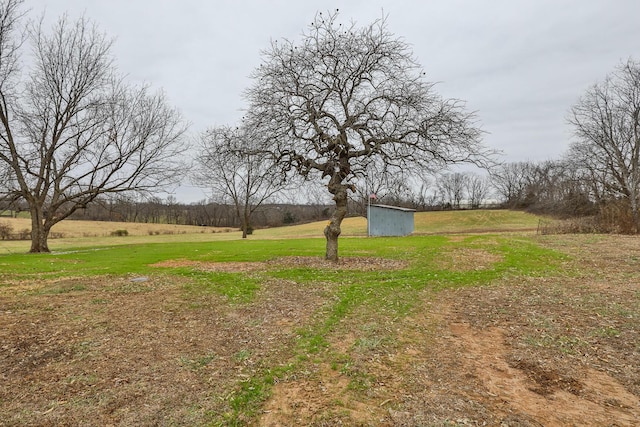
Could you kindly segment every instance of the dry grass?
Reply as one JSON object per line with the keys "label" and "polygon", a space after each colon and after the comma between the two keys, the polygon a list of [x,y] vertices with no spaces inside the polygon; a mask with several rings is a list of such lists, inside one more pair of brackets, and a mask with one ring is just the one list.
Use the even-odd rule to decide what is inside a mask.
{"label": "dry grass", "polygon": [[120,425],[124,426],[203,425],[216,414],[220,415],[230,411],[229,401],[238,383],[248,378],[265,364],[276,365],[287,358],[286,350],[295,337],[294,326],[305,321],[321,301],[315,293],[289,286],[283,282],[270,284],[257,303],[232,309],[220,298],[206,294],[186,299],[177,279],[157,276],[144,283],[134,283],[127,279],[98,278],[88,281],[63,281],[55,284],[60,293],[51,294],[51,287],[40,295],[25,296],[11,289],[4,289],[0,301],[2,312],[0,339],[2,343],[0,394],[0,426],[40,425],[44,426]]}
{"label": "dry grass", "polygon": [[[165,243],[191,241],[196,242],[203,241],[236,239],[241,238],[241,233],[237,230],[226,227],[205,227],[169,224],[110,222],[71,220],[65,220],[54,225],[49,243],[50,250],[60,250],[72,247],[103,246],[146,243],[150,242]],[[25,252],[29,250],[30,241],[0,241],[0,254],[6,253]],[[14,232],[32,228],[30,220],[24,218],[1,218],[0,222],[11,224]],[[128,236],[113,236],[117,230],[127,230]]]}
{"label": "dry grass", "polygon": [[420,234],[447,233],[463,233],[524,231],[535,230],[540,217],[538,216],[519,211],[499,210],[472,210],[468,211],[444,211],[417,213],[415,215],[415,233]]}
{"label": "dry grass", "polygon": [[[65,220],[56,224],[52,229],[52,233],[56,233],[67,238],[77,238],[86,237],[93,238],[110,236],[113,231],[120,230],[127,230],[130,236],[165,235],[210,233],[223,232],[229,228],[223,227],[207,227],[167,224],[136,223],[120,222],[108,222],[76,220]],[[15,231],[31,228],[31,220],[27,218],[2,218],[0,221],[10,224]]]}
{"label": "dry grass", "polygon": [[[630,254],[640,250],[640,241],[618,236],[569,236],[565,239],[543,239],[539,242],[576,257],[565,265],[567,274],[554,277],[505,278],[490,286],[450,290],[436,294],[427,289],[418,297],[422,304],[407,318],[390,318],[379,312],[353,313],[333,334],[331,345],[335,360],[343,362],[333,369],[325,363],[315,363],[307,375],[284,382],[276,387],[259,425],[444,426],[566,426],[635,426],[640,418],[640,343],[640,295],[638,259]],[[488,261],[481,257],[479,267]]]}

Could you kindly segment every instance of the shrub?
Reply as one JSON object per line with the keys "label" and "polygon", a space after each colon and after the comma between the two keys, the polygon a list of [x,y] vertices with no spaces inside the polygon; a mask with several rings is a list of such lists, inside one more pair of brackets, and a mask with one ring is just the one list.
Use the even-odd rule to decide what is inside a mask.
{"label": "shrub", "polygon": [[0,223],[0,239],[5,240],[11,239],[10,238],[13,230],[13,227],[8,223]]}
{"label": "shrub", "polygon": [[124,229],[119,229],[111,232],[111,236],[128,236],[128,230]]}
{"label": "shrub", "polygon": [[288,224],[293,224],[296,222],[296,218],[295,217],[291,212],[288,211],[284,213],[283,220],[283,224],[285,224],[290,225]]}
{"label": "shrub", "polygon": [[638,233],[637,225],[635,223],[628,201],[624,200],[615,200],[613,201],[609,201],[601,206],[597,218],[599,224],[600,232],[609,233],[632,234]]}
{"label": "shrub", "polygon": [[25,228],[18,233],[18,238],[21,240],[30,240],[31,238],[31,230],[27,228]]}
{"label": "shrub", "polygon": [[601,205],[597,214],[592,216],[578,217],[560,220],[540,220],[538,227],[538,234],[544,234],[583,233],[605,233],[628,234],[637,234],[640,232],[633,218],[628,202],[623,200],[613,200]]}
{"label": "shrub", "polygon": [[538,226],[538,233],[543,235],[562,234],[578,234],[601,233],[602,229],[596,217],[583,217],[579,218],[575,218],[562,220],[540,220]]}

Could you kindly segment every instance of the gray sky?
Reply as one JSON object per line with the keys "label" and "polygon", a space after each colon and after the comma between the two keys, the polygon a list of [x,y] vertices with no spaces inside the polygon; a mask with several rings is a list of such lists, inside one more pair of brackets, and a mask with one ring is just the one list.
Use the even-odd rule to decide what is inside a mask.
{"label": "gray sky", "polygon": [[[83,14],[97,23],[100,29],[115,39],[113,51],[120,71],[128,75],[131,82],[145,82],[164,89],[170,100],[192,124],[191,132],[195,134],[209,126],[237,123],[246,104],[241,94],[250,84],[249,73],[261,63],[260,51],[268,46],[271,39],[297,39],[318,11],[340,9],[341,20],[366,25],[387,14],[389,30],[409,42],[430,81],[439,82],[435,89],[444,96],[466,100],[468,108],[476,111],[485,131],[485,144],[503,151],[505,161],[556,159],[564,153],[571,138],[571,129],[566,122],[567,111],[590,85],[600,81],[622,61],[630,57],[640,61],[640,0],[398,0],[330,1],[274,0],[28,0],[26,6],[32,8],[31,18],[46,10],[46,19],[54,19],[66,11],[73,19]],[[204,193],[191,188],[192,194],[177,195],[179,200],[192,201],[204,198]]]}

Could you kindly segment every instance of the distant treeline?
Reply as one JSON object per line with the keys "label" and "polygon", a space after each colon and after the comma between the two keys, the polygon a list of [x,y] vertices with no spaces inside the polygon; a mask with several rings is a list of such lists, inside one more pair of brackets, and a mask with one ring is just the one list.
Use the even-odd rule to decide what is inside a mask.
{"label": "distant treeline", "polygon": [[[491,175],[483,177],[473,173],[444,173],[420,185],[397,182],[378,186],[372,191],[361,189],[351,195],[348,210],[350,216],[366,216],[367,205],[374,194],[371,202],[410,208],[420,211],[460,209],[497,208],[517,209],[564,219],[574,218],[587,221],[578,225],[594,231],[632,233],[637,232],[637,226],[627,200],[612,192],[610,188],[586,174],[580,164],[566,160],[556,161],[507,163],[493,169]],[[177,202],[174,196],[165,199],[155,198],[143,200],[122,197],[95,201],[72,215],[71,219],[193,225],[223,227],[240,227],[239,214],[233,205],[207,200],[186,204]],[[319,201],[305,204],[287,203],[262,204],[251,216],[251,228],[271,227],[329,219],[334,207],[334,203]],[[24,201],[0,204],[0,216],[27,215],[28,209]]]}
{"label": "distant treeline", "polygon": [[[223,227],[240,227],[240,221],[234,206],[225,204],[204,201],[187,204],[178,203],[171,200],[163,200],[159,200],[137,202],[128,200],[118,200],[93,204],[75,213],[70,219],[155,223]],[[330,207],[326,206],[310,205],[273,204],[261,206],[252,217],[254,227],[270,227],[301,222],[309,222],[327,218],[330,213]]]}

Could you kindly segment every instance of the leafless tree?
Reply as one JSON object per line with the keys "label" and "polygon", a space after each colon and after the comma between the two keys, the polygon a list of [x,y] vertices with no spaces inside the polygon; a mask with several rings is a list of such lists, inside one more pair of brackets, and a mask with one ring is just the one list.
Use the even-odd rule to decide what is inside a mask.
{"label": "leafless tree", "polygon": [[497,194],[502,200],[506,207],[511,208],[518,208],[523,206],[529,184],[535,165],[531,162],[514,162],[502,164],[493,168],[491,172],[491,183]]}
{"label": "leafless tree", "polygon": [[489,182],[487,178],[474,173],[468,173],[467,176],[467,188],[466,192],[469,202],[471,209],[477,209],[481,207],[483,202],[487,197],[489,193]]}
{"label": "leafless tree", "polygon": [[26,28],[27,41],[34,54],[29,68],[20,63],[20,48],[24,45],[20,23],[19,0],[0,1],[0,163],[9,173],[9,185],[0,197],[24,199],[29,206],[32,223],[32,237],[31,252],[48,252],[48,234],[52,226],[93,201],[100,195],[128,192],[151,192],[177,182],[183,167],[178,161],[181,147],[177,145],[186,129],[177,111],[169,107],[162,93],[151,93],[147,87],[136,88],[128,86],[117,76],[110,52],[111,42],[84,18],[72,23],[65,17],[60,18],[50,32],[45,31],[42,21]]}
{"label": "leafless tree", "polygon": [[194,181],[211,189],[213,199],[223,203],[230,203],[234,206],[241,223],[243,238],[246,238],[251,226],[251,216],[259,207],[280,192],[286,190],[290,185],[283,177],[276,165],[263,155],[252,148],[256,138],[251,127],[245,126],[234,128],[222,126],[210,129],[202,134],[200,141],[200,149],[196,158],[197,168]]}
{"label": "leafless tree", "polygon": [[571,109],[568,120],[573,126],[577,140],[570,147],[570,157],[582,163],[593,179],[598,180],[600,186],[611,198],[623,198],[628,204],[636,232],[640,231],[640,63],[630,59],[616,67],[615,71],[607,76],[604,81],[593,85]]}
{"label": "leafless tree", "polygon": [[292,171],[304,177],[322,177],[337,207],[324,231],[326,239],[326,260],[338,260],[338,238],[341,232],[341,223],[347,212],[348,191],[354,191],[354,179],[365,174],[368,164],[378,159],[396,173],[413,169],[434,170],[455,162],[484,162],[491,154],[481,143],[482,132],[476,124],[475,114],[466,112],[462,101],[441,98],[434,90],[434,84],[428,83],[407,42],[389,33],[385,17],[363,27],[338,23],[337,11],[327,14],[318,13],[300,41],[276,40],[263,53],[263,62],[253,73],[254,85],[248,89],[249,117],[264,132],[263,149],[273,155],[284,171]]}
{"label": "leafless tree", "polygon": [[416,189],[413,206],[416,210],[423,211],[428,209],[432,209],[436,206],[438,202],[438,198],[437,189],[433,187],[431,180],[427,178],[423,178],[420,183],[416,186],[417,190]]}
{"label": "leafless tree", "polygon": [[437,189],[444,204],[454,209],[460,209],[462,200],[466,197],[466,193],[468,186],[468,175],[458,172],[454,173],[447,173],[439,176],[436,181]]}

